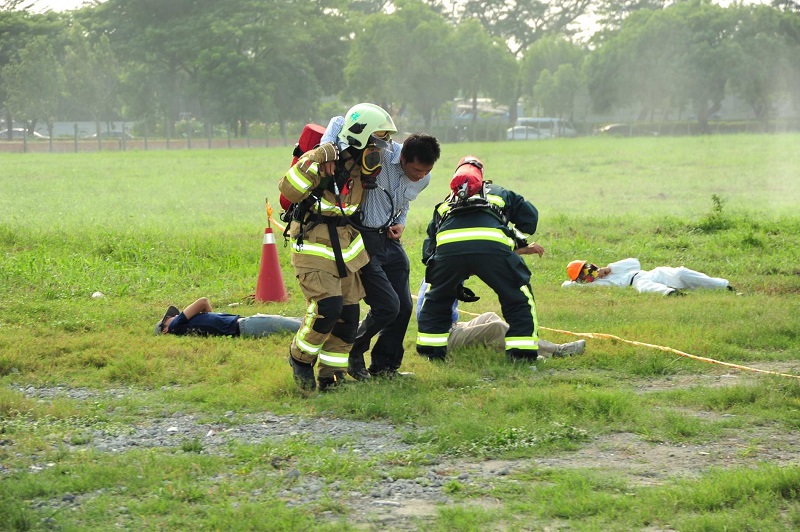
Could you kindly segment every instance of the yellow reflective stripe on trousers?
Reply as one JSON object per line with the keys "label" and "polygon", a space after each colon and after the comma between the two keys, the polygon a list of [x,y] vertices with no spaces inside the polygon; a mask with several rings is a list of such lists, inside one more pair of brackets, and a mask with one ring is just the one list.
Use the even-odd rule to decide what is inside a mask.
{"label": "yellow reflective stripe on trousers", "polygon": [[449,331],[446,333],[437,334],[433,333],[418,333],[417,341],[417,345],[436,347],[446,347],[448,342],[449,335]]}
{"label": "yellow reflective stripe on trousers", "polygon": [[321,362],[329,366],[336,367],[342,367],[346,368],[348,365],[349,353],[334,353],[322,350],[319,353],[319,358]]}
{"label": "yellow reflective stripe on trousers", "polygon": [[532,337],[505,337],[505,345],[506,349],[511,349],[534,350],[538,349],[538,341]]}
{"label": "yellow reflective stripe on trousers", "polygon": [[[286,175],[287,179],[292,186],[301,193],[304,194],[311,190],[312,186],[312,182],[305,177],[302,172],[297,169],[297,165],[294,165]],[[308,167],[308,172],[314,175],[318,175],[318,163],[313,163]]]}
{"label": "yellow reflective stripe on trousers", "polygon": [[535,303],[533,295],[527,285],[524,285],[519,288],[525,295],[527,299],[533,321],[534,325],[534,329],[532,337],[538,346],[538,316],[537,316]]}
{"label": "yellow reflective stripe on trousers", "polygon": [[307,308],[305,316],[301,327],[296,334],[295,339],[295,343],[298,349],[310,355],[317,356],[323,344],[312,344],[306,341],[305,337],[309,332],[317,313],[317,303],[313,300]]}
{"label": "yellow reflective stripe on trousers", "polygon": [[480,240],[488,241],[492,241],[507,245],[512,249],[514,248],[514,243],[512,239],[506,235],[506,233],[500,229],[486,228],[465,228],[463,229],[457,229],[442,231],[436,234],[436,241],[437,247],[450,243]]}
{"label": "yellow reflective stripe on trousers", "polygon": [[[308,255],[320,257],[330,260],[335,260],[335,254],[333,248],[316,243],[303,242],[301,247],[297,247],[296,239],[292,239],[292,244],[291,249],[293,253],[304,255]],[[358,256],[360,252],[364,250],[364,244],[361,236],[359,233],[347,248],[342,249],[342,255],[344,262],[348,262]]]}
{"label": "yellow reflective stripe on trousers", "polygon": [[526,297],[534,324],[534,328],[533,335],[528,337],[506,337],[506,349],[534,350],[538,349],[538,318],[536,312],[533,296],[528,287],[528,286],[523,285],[520,289]]}

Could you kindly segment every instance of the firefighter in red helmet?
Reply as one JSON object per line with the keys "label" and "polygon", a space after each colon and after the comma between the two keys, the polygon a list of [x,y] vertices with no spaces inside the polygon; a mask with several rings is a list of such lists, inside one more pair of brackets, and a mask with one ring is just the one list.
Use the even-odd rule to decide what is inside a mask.
{"label": "firefighter in red helmet", "polygon": [[538,222],[538,210],[520,195],[484,179],[484,165],[475,156],[465,156],[459,163],[450,184],[451,192],[445,201],[436,206],[423,247],[423,261],[426,265],[425,278],[431,285],[419,313],[417,347],[418,353],[431,359],[442,359],[446,355],[449,332],[452,325],[451,310],[454,299],[474,300],[472,293],[463,287],[463,281],[474,274],[497,293],[504,319],[510,325],[505,337],[506,355],[513,360],[536,360],[538,353],[538,328],[534,298],[530,284],[530,271],[521,255],[535,252],[541,255],[542,248],[534,243],[528,244],[526,235],[535,233]]}

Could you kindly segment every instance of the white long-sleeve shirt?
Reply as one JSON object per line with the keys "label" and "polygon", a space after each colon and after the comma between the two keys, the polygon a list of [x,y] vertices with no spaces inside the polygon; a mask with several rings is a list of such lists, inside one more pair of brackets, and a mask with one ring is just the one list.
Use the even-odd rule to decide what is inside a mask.
{"label": "white long-sleeve shirt", "polygon": [[596,279],[591,283],[582,283],[575,281],[565,281],[561,287],[580,286],[589,286],[593,285],[600,286],[615,286],[626,287],[631,285],[631,279],[642,270],[639,260],[635,258],[627,258],[607,265],[611,269],[611,273],[602,279]]}
{"label": "white long-sleeve shirt", "polygon": [[673,267],[665,266],[657,267],[651,270],[642,270],[639,260],[634,258],[628,258],[609,264],[612,273],[601,279],[597,279],[591,283],[581,283],[573,281],[565,281],[561,287],[580,286],[618,286],[623,287],[632,286],[640,293],[649,292],[667,295],[678,289],[693,289],[700,288],[723,289],[729,286],[728,280],[721,278],[713,278],[703,273],[683,267]]}

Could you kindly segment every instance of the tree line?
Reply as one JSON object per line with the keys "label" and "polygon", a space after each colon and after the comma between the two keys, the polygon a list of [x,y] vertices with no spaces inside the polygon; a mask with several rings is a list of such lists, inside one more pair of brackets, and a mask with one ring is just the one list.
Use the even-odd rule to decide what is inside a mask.
{"label": "tree line", "polygon": [[[0,1],[0,105],[7,124],[24,122],[31,132],[38,122],[51,126],[57,120],[135,120],[152,132],[174,137],[177,118],[188,112],[206,124],[224,124],[233,135],[246,135],[251,123],[278,124],[284,139],[288,123],[323,120],[362,100],[381,104],[403,123],[421,124],[425,128],[451,117],[454,97],[473,102],[473,121],[478,115],[478,98],[489,98],[510,109],[512,123],[518,104],[546,116],[572,118],[578,93],[588,94],[596,112],[635,107],[641,120],[666,120],[682,114],[695,116],[702,132],[727,95],[736,95],[750,107],[754,119],[769,121],[777,101],[791,102],[796,121],[800,112],[800,6],[793,0],[776,0],[772,6],[735,3],[724,8],[707,0],[534,0],[511,2],[500,0],[109,0],[64,13],[35,13],[19,0]],[[591,14],[598,28],[590,36],[580,35],[580,21]]]}

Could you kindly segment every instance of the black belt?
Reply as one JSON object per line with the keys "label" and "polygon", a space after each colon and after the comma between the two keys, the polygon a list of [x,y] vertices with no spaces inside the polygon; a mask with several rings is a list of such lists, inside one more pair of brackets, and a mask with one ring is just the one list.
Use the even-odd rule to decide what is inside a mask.
{"label": "black belt", "polygon": [[316,216],[312,214],[306,218],[305,223],[313,223],[315,224],[322,223],[330,226],[339,227],[348,225],[348,220],[341,216]]}
{"label": "black belt", "polygon": [[632,286],[633,283],[635,278],[640,272],[636,272],[631,278],[629,285],[630,286]]}

